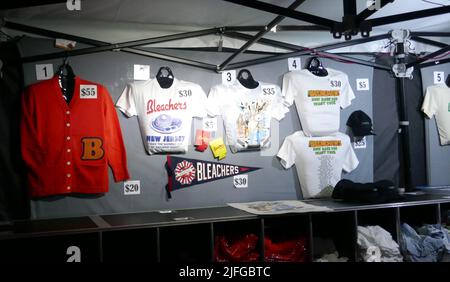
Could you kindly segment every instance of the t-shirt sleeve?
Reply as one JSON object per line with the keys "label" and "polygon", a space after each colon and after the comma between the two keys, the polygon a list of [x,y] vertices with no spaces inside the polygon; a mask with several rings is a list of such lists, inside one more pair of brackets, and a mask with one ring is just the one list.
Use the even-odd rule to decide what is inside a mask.
{"label": "t-shirt sleeve", "polygon": [[283,78],[282,93],[286,106],[290,106],[293,104],[294,98],[296,94],[296,90],[294,82],[294,78],[290,72],[285,74],[284,74]]}
{"label": "t-shirt sleeve", "polygon": [[433,95],[431,90],[428,87],[427,89],[423,104],[422,105],[422,113],[423,111],[430,120],[436,113],[436,105],[434,97],[436,95]]}
{"label": "t-shirt sleeve", "polygon": [[136,107],[135,100],[136,91],[134,85],[130,83],[126,87],[118,100],[115,106],[127,116],[130,117],[137,115],[137,111]]}
{"label": "t-shirt sleeve", "polygon": [[350,172],[357,168],[357,167],[359,164],[359,162],[355,153],[350,143],[347,153],[345,157],[345,161],[343,166],[343,170],[346,172]]}
{"label": "t-shirt sleeve", "polygon": [[292,141],[287,136],[284,141],[277,155],[278,159],[279,158],[282,165],[285,169],[287,169],[291,167],[295,164],[295,160],[296,156],[292,143]]}
{"label": "t-shirt sleeve", "polygon": [[340,106],[343,109],[351,105],[352,100],[355,98],[355,95],[351,86],[347,75],[345,74],[343,79],[342,84],[343,85],[341,89]]}
{"label": "t-shirt sleeve", "polygon": [[206,94],[202,88],[199,84],[196,88],[195,98],[194,101],[195,105],[194,109],[193,116],[196,117],[202,118],[207,116],[208,115],[207,110],[207,98]]}
{"label": "t-shirt sleeve", "polygon": [[207,100],[207,111],[208,115],[213,116],[217,116],[221,115],[220,107],[221,103],[220,98],[220,91],[218,86],[213,86],[215,87],[212,87],[209,93]]}
{"label": "t-shirt sleeve", "polygon": [[276,86],[275,89],[275,96],[272,107],[272,117],[278,120],[278,121],[282,120],[285,116],[285,114],[289,112],[289,110],[284,99],[283,100],[282,93],[280,87]]}

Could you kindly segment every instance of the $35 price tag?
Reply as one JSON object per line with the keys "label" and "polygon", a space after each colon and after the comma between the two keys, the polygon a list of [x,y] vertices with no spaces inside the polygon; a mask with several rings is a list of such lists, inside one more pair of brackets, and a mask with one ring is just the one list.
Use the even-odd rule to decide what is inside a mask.
{"label": "$35 price tag", "polygon": [[245,175],[240,175],[234,176],[233,183],[235,188],[248,188],[248,175],[244,174]]}
{"label": "$35 price tag", "polygon": [[124,182],[124,195],[140,195],[141,191],[140,186],[140,181],[138,180],[136,181],[128,181]]}

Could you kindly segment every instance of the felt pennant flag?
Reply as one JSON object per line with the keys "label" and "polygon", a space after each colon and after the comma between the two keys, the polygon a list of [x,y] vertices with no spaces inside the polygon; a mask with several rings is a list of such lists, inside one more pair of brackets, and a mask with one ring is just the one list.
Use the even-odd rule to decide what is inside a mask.
{"label": "felt pennant flag", "polygon": [[165,167],[166,167],[168,174],[168,184],[165,186],[170,199],[172,191],[181,189],[196,185],[214,181],[258,170],[262,168],[235,165],[205,161],[172,156],[168,155]]}

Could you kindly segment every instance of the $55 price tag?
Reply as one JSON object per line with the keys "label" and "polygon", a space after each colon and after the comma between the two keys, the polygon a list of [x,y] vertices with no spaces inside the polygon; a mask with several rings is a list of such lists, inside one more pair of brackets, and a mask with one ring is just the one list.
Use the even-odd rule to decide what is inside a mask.
{"label": "$55 price tag", "polygon": [[80,85],[80,99],[97,99],[97,85]]}
{"label": "$55 price tag", "polygon": [[141,195],[140,182],[139,180],[134,180],[136,181],[128,181],[124,182],[124,195]]}
{"label": "$55 price tag", "polygon": [[234,186],[234,187],[239,189],[242,188],[248,188],[248,175],[244,174],[245,175],[240,175],[234,176],[233,182]]}

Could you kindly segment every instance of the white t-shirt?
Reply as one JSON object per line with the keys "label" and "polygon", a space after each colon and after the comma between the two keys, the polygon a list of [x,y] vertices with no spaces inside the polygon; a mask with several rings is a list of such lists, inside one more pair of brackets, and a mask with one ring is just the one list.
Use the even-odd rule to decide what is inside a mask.
{"label": "white t-shirt", "polygon": [[208,113],[212,116],[222,116],[224,123],[227,138],[227,142],[232,152],[247,150],[254,148],[258,149],[262,148],[266,148],[270,146],[270,131],[272,118],[279,120],[283,119],[288,110],[282,97],[281,89],[277,85],[260,82],[257,88],[253,89],[246,88],[237,80],[231,85],[216,85],[210,91],[208,98]]}
{"label": "white t-shirt", "polygon": [[324,136],[332,134],[339,131],[340,123],[340,108],[345,108],[350,105],[355,96],[348,80],[348,76],[344,73],[327,67],[328,75],[324,77],[316,76],[306,69],[286,73],[283,78],[283,95],[290,106],[294,100],[303,130],[308,136]]}
{"label": "white t-shirt", "polygon": [[179,80],[175,78],[171,87],[167,89],[161,88],[157,80],[153,79],[143,82],[137,82],[128,84],[118,101],[116,105],[127,117],[138,116],[141,133],[145,148],[149,154],[162,153],[183,153],[187,151],[190,139],[192,120],[193,117],[207,117],[206,104],[207,98],[205,93],[199,85],[190,82]]}
{"label": "white t-shirt", "polygon": [[422,106],[422,110],[430,119],[435,116],[439,134],[440,138],[440,145],[450,145],[450,88],[445,84],[441,84],[439,85],[435,85],[428,87],[426,93],[424,101]]}
{"label": "white t-shirt", "polygon": [[302,131],[298,131],[286,138],[277,155],[280,159],[282,165],[287,169],[291,167],[295,164],[304,199],[305,198],[322,197],[327,197],[331,196],[333,188],[341,178],[342,170],[349,172],[353,170],[358,166],[359,162],[352,148],[350,138],[346,135],[339,132],[331,136],[315,137],[308,137]]}

